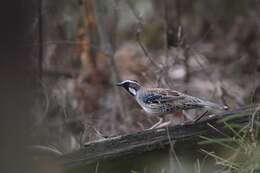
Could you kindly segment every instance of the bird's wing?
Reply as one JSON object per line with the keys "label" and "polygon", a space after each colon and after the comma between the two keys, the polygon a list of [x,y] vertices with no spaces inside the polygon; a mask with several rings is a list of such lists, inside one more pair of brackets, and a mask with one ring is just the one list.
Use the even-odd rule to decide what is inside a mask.
{"label": "bird's wing", "polygon": [[184,98],[184,95],[183,95],[179,92],[173,90],[167,89],[156,88],[152,88],[147,90],[145,95],[143,95],[143,102],[147,104],[151,104],[166,103],[170,103],[168,102],[179,100]]}

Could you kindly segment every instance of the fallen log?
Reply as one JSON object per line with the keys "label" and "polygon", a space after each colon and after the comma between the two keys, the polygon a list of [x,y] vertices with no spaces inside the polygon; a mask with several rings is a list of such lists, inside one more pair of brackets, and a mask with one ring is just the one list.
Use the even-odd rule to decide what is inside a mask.
{"label": "fallen log", "polygon": [[118,136],[107,138],[100,141],[97,141],[87,144],[82,148],[77,151],[64,155],[60,158],[62,163],[68,166],[75,166],[79,164],[85,164],[83,165],[91,164],[95,162],[102,161],[109,159],[118,158],[128,155],[134,155],[167,147],[171,144],[178,142],[188,142],[193,140],[197,140],[199,136],[206,135],[212,135],[217,136],[222,135],[218,132],[229,133],[230,131],[225,125],[224,121],[227,121],[229,123],[235,124],[243,126],[251,122],[252,114],[256,111],[257,105],[251,105],[238,109],[218,114],[211,118],[205,119],[201,121],[194,124],[189,124],[173,126],[156,129],[141,131],[137,133]]}

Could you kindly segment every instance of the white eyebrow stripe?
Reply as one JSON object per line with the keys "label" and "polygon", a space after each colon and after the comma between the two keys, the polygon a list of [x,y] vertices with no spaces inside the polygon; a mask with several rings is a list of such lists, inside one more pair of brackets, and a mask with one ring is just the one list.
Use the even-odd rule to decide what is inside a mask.
{"label": "white eyebrow stripe", "polygon": [[130,80],[126,80],[121,83],[126,83],[126,82],[138,84],[137,82]]}

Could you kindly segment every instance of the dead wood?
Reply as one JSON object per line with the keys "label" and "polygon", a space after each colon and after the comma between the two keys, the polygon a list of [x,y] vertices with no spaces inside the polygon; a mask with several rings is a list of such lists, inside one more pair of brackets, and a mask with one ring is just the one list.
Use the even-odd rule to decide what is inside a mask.
{"label": "dead wood", "polygon": [[230,123],[234,123],[238,124],[242,126],[249,123],[253,112],[254,112],[257,106],[253,105],[254,106],[248,106],[235,110],[222,113],[210,118],[201,121],[194,124],[189,124],[173,126],[166,128],[155,129],[142,131],[137,133],[118,136],[107,138],[102,140],[87,144],[79,150],[62,156],[61,161],[66,165],[90,164],[97,161],[115,158],[117,158],[128,155],[134,155],[142,153],[149,151],[158,150],[162,148],[167,147],[171,144],[178,142],[187,142],[199,139],[199,136],[204,135],[218,136],[220,135],[219,131],[226,133],[229,133],[223,122],[223,118],[232,117],[232,115],[237,115],[227,121]]}

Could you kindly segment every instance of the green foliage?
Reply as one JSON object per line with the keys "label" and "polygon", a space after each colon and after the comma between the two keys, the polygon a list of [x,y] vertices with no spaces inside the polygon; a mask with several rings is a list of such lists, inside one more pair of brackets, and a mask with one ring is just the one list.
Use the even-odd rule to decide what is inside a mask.
{"label": "green foliage", "polygon": [[[255,119],[248,124],[243,126],[239,126],[232,124],[230,124],[225,121],[224,123],[226,127],[231,133],[231,135],[223,134],[226,136],[223,138],[211,138],[203,136],[201,137],[203,140],[200,144],[206,145],[211,144],[216,144],[221,147],[221,151],[213,151],[213,152],[202,149],[200,150],[215,159],[217,165],[221,165],[226,172],[247,173],[252,173],[260,171],[260,153],[259,136],[258,132],[259,130],[260,124],[259,120]],[[257,112],[254,113],[257,114]]]}

